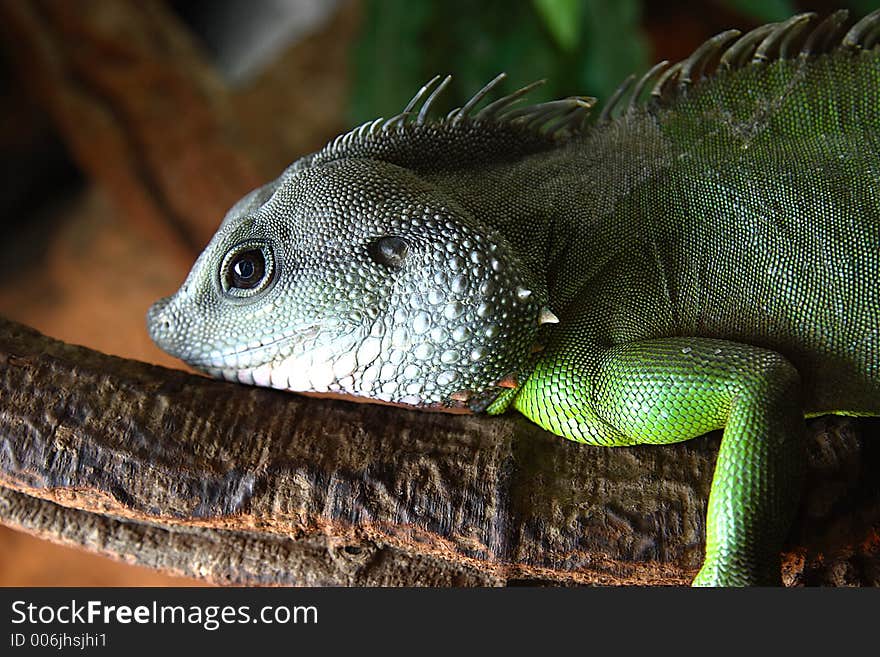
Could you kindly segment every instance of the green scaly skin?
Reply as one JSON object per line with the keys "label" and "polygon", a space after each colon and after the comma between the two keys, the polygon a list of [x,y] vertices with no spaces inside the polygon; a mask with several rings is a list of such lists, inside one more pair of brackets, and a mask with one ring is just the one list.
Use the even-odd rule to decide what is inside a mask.
{"label": "green scaly skin", "polygon": [[[694,145],[675,154],[662,182],[653,179],[627,198],[649,220],[639,239],[618,240],[608,269],[584,282],[590,298],[566,305],[559,331],[513,401],[515,408],[546,429],[570,439],[600,445],[662,444],[686,440],[721,428],[725,429],[708,507],[706,560],[694,584],[779,583],[778,551],[796,507],[803,458],[804,413],[880,414],[878,327],[880,323],[880,178],[864,174],[879,171],[880,69],[876,55],[854,61],[826,56],[803,70],[815,83],[792,85],[798,62],[778,62],[767,71],[746,69],[700,89],[659,122],[660,132]],[[740,104],[743,90],[762,87],[762,98],[778,100],[766,126],[735,126],[712,118]],[[684,243],[692,256],[675,261],[667,249]],[[714,171],[734,192],[707,184],[706,171]],[[642,311],[620,309],[619,299],[636,297]],[[626,208],[608,223],[631,223],[634,215]],[[751,192],[737,212],[730,207],[745,188]],[[660,200],[690,198],[690,208]],[[687,193],[658,194],[658,189],[688,189]],[[736,116],[755,116],[754,103]],[[829,101],[846,99],[845,112]],[[770,221],[760,213],[773,209]]]}
{"label": "green scaly skin", "polygon": [[[496,414],[511,406],[539,425],[572,441],[608,446],[674,443],[724,429],[708,507],[706,558],[695,585],[779,584],[779,553],[797,504],[804,457],[805,414],[880,415],[880,55],[873,45],[880,19],[877,11],[846,33],[840,12],[822,23],[806,15],[743,36],[721,35],[660,81],[657,71],[645,80],[655,99],[609,110],[595,126],[580,126],[589,102],[577,98],[496,115],[466,107],[457,121],[409,123],[405,113],[388,129],[374,126],[293,165],[282,178],[233,209],[179,293],[150,310],[150,333],[162,347],[218,376],[285,389],[339,392],[416,406],[470,404]],[[221,291],[243,243],[306,226],[292,255],[275,241],[275,264],[263,290],[228,305]],[[288,337],[283,326],[303,326],[296,363],[261,346],[226,353],[263,335]],[[285,279],[290,261],[307,261],[314,252],[335,284],[306,282],[308,267]],[[320,338],[322,322],[360,321],[365,314],[374,319]],[[511,391],[494,387],[505,372],[517,373],[519,386]],[[338,234],[357,261],[356,267],[340,255]],[[347,198],[339,220],[331,203],[334,194]],[[379,306],[360,309],[360,296]]]}

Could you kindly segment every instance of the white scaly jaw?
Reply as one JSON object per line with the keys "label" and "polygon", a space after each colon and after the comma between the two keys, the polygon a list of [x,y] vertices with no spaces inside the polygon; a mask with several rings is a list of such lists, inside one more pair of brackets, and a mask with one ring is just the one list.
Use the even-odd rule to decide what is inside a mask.
{"label": "white scaly jaw", "polygon": [[[290,345],[273,359],[255,367],[241,367],[231,358],[227,367],[205,367],[207,374],[234,382],[296,392],[325,394],[332,393],[416,406],[442,404],[461,399],[465,391],[480,391],[467,383],[467,375],[448,366],[465,361],[479,370],[483,361],[492,359],[491,349],[479,347],[470,351],[440,350],[423,341],[435,333],[428,327],[419,335],[420,324],[416,323],[418,329],[395,327],[388,330],[375,323],[367,336],[365,329],[334,338],[317,346],[313,341]],[[547,307],[539,307],[536,325],[555,323],[559,321]],[[519,287],[516,292],[519,299],[529,298],[529,291]],[[450,389],[455,383],[461,383],[463,387]],[[491,381],[484,385],[497,385]]]}
{"label": "white scaly jaw", "polygon": [[[368,336],[359,343],[350,339],[344,343],[319,347],[303,354],[286,357],[252,368],[208,368],[207,373],[213,376],[235,382],[296,392],[323,393],[336,393],[375,398],[384,401],[396,399],[397,386],[392,387],[378,379],[382,375],[393,376],[397,368],[384,365],[379,361],[383,340]],[[421,402],[420,396],[412,394],[397,401],[415,405]],[[409,389],[416,393],[415,387]]]}
{"label": "white scaly jaw", "polygon": [[[349,380],[357,367],[357,337],[347,336],[326,345],[315,347],[310,344],[302,343],[287,351],[288,355],[279,357],[255,367],[208,367],[204,370],[212,376],[246,384],[300,392],[347,392],[345,385],[354,382]],[[374,356],[378,356],[378,344]]]}

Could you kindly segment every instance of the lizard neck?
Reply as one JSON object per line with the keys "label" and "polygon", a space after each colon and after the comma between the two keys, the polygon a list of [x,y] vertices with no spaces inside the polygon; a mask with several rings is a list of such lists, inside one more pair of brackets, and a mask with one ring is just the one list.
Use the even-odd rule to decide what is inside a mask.
{"label": "lizard neck", "polygon": [[584,286],[608,266],[609,261],[619,256],[620,245],[628,244],[620,233],[638,230],[629,212],[627,221],[614,220],[624,205],[644,196],[633,191],[648,182],[657,186],[657,175],[669,160],[654,121],[641,112],[609,125],[604,125],[553,149],[519,158],[514,161],[485,164],[459,170],[425,174],[427,179],[467,209],[476,219],[502,235],[529,270],[530,277],[545,284],[552,311],[561,312],[575,299],[582,296]]}
{"label": "lizard neck", "polygon": [[572,156],[567,145],[555,150],[531,155],[513,162],[477,166],[467,169],[428,174],[424,177],[468,211],[479,223],[500,234],[513,250],[524,267],[528,268],[528,278],[542,284],[548,292],[551,302],[557,302],[554,296],[557,261],[563,250],[564,230],[559,221],[568,215],[569,200],[560,191],[567,186],[574,186]]}

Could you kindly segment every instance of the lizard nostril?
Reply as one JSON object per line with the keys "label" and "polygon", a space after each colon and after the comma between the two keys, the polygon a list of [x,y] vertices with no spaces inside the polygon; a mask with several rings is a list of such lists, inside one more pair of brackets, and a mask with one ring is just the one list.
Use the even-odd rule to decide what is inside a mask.
{"label": "lizard nostril", "polygon": [[147,313],[147,323],[149,331],[155,336],[159,334],[166,334],[174,329],[172,319],[166,311],[168,304],[167,299],[163,299],[153,304],[149,309]]}

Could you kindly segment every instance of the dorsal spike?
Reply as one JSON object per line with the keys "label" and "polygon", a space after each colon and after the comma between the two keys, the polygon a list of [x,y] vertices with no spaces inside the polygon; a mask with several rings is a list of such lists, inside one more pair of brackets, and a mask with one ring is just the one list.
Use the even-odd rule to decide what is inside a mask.
{"label": "dorsal spike", "polygon": [[731,70],[742,67],[746,61],[750,61],[755,50],[758,46],[765,38],[778,24],[772,23],[760,26],[750,31],[740,38],[722,54],[719,63],[719,69],[724,70]]}
{"label": "dorsal spike", "polygon": [[849,16],[849,12],[844,9],[835,12],[829,16],[824,20],[810,33],[801,49],[801,56],[809,56],[819,54],[828,51],[835,44],[840,33]]}
{"label": "dorsal spike", "polygon": [[411,112],[433,88],[441,77],[438,75],[433,76],[426,84],[422,86],[405,107],[400,114],[407,114]]}
{"label": "dorsal spike", "polygon": [[619,85],[611,97],[607,102],[598,117],[598,122],[602,123],[610,119],[615,109],[623,97],[629,90],[635,80],[634,74],[626,78],[623,83]]}
{"label": "dorsal spike", "polygon": [[507,110],[500,115],[499,119],[510,122],[521,121],[526,128],[543,132],[545,134],[553,134],[565,128],[570,128],[576,124],[580,124],[584,114],[588,114],[590,110],[596,102],[596,98],[575,96],[554,101],[550,101],[522,108]]}
{"label": "dorsal spike", "polygon": [[502,72],[471,97],[459,111],[455,114],[455,120],[457,121],[467,117],[479,103],[501,83],[507,76]]}
{"label": "dorsal spike", "polygon": [[452,75],[447,75],[431,94],[427,99],[417,115],[415,122],[418,125],[422,125],[425,121],[434,103],[439,96],[448,86],[452,79]]}
{"label": "dorsal spike", "polygon": [[816,12],[809,12],[800,15],[802,20],[792,24],[779,46],[779,56],[784,59],[788,59],[797,55],[800,49],[798,47],[799,40],[804,34],[806,28],[812,24],[817,17]]}
{"label": "dorsal spike", "polygon": [[368,134],[375,135],[379,134],[383,130],[384,118],[380,117],[372,122],[368,131]]}
{"label": "dorsal spike", "polygon": [[785,56],[785,45],[815,18],[815,13],[804,13],[792,17],[776,26],[759,44],[752,58],[752,62],[765,62]]}
{"label": "dorsal spike", "polygon": [[860,48],[869,49],[873,47],[877,38],[880,33],[880,9],[872,12],[856,23],[847,33],[843,38],[842,42],[842,46],[848,48]]}
{"label": "dorsal spike", "polygon": [[662,99],[665,89],[670,85],[673,80],[677,79],[682,67],[682,62],[679,62],[668,67],[658,79],[651,91],[651,97],[657,100]]}
{"label": "dorsal spike", "polygon": [[517,108],[512,108],[499,114],[499,118],[508,121],[515,121],[527,117],[531,120],[545,116],[556,108],[558,109],[566,104],[567,99],[559,99],[561,100],[550,101],[530,106]]}
{"label": "dorsal spike", "polygon": [[682,68],[679,77],[679,86],[688,85],[700,79],[709,62],[721,52],[735,39],[741,35],[741,31],[733,29],[721,33],[709,39],[696,49],[692,55],[682,62]]}
{"label": "dorsal spike", "polygon": [[546,80],[542,79],[534,82],[520,89],[489,104],[482,109],[476,114],[475,119],[480,120],[489,119],[494,117],[500,112],[511,105],[530,92],[541,85],[545,84]]}
{"label": "dorsal spike", "polygon": [[386,120],[383,124],[383,129],[389,129],[401,126],[409,119],[414,115],[410,112],[403,112]]}
{"label": "dorsal spike", "polygon": [[668,60],[663,60],[652,67],[638,82],[630,98],[628,111],[634,111],[638,104],[645,88],[649,85],[652,85],[661,74],[669,67],[670,63]]}
{"label": "dorsal spike", "polygon": [[[585,111],[592,107],[592,104],[587,107],[573,104],[570,109],[547,121],[541,128],[544,134],[551,136],[561,136],[567,134],[578,134],[584,129],[589,116],[589,111]],[[589,100],[595,102],[595,99],[590,98]]]}

